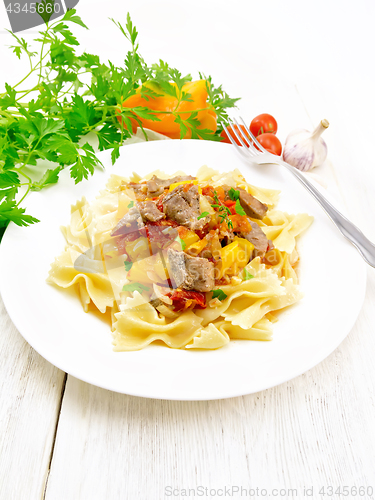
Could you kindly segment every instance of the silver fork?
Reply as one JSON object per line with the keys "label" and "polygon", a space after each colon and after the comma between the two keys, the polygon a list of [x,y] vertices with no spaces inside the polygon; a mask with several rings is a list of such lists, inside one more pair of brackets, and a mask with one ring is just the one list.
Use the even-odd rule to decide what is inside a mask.
{"label": "silver fork", "polygon": [[[266,151],[251,132],[241,117],[240,119],[248,135],[247,138],[236,119],[233,120],[238,128],[231,126],[230,132],[224,124],[224,129],[230,141],[237,149],[241,153],[245,153],[251,161],[257,164],[276,164],[281,165],[294,175],[316,200],[321,206],[342,234],[356,247],[363,258],[370,266],[375,267],[375,245],[363,234],[361,230],[352,223],[331,204],[314,186],[307,178],[304,174],[284,161],[281,158]],[[242,145],[242,148],[236,143],[234,135]],[[251,137],[252,141],[248,138]],[[254,144],[259,148],[257,149]]]}

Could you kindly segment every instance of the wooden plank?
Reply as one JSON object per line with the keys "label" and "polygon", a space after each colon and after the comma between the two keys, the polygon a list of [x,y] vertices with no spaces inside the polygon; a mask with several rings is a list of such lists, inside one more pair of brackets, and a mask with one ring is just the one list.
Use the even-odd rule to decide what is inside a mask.
{"label": "wooden plank", "polygon": [[0,374],[0,498],[8,500],[33,499],[42,499],[50,461],[52,445],[54,441],[56,424],[60,408],[62,390],[64,385],[65,374],[50,364],[39,355],[25,342],[12,323],[0,298],[0,349],[1,353]]}

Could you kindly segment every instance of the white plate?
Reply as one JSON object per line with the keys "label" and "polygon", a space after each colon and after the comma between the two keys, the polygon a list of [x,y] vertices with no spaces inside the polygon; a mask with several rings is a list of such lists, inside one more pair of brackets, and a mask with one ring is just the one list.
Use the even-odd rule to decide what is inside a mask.
{"label": "white plate", "polygon": [[[1,293],[9,314],[17,328],[31,346],[54,365],[74,376],[92,384],[118,392],[145,397],[182,400],[202,400],[232,397],[259,391],[287,381],[311,368],[329,355],[349,333],[360,311],[365,295],[366,267],[354,248],[343,238],[317,204],[291,175],[279,166],[254,167],[243,161],[230,145],[188,140],[182,141],[166,141],[129,145],[123,148],[118,162],[112,168],[107,151],[100,156],[107,170],[98,172],[88,181],[75,185],[65,170],[56,186],[30,196],[27,201],[28,212],[40,219],[41,223],[25,228],[9,225],[0,247]],[[222,349],[212,351],[176,350],[153,344],[141,351],[117,353],[112,351],[110,326],[94,315],[84,313],[77,296],[47,284],[45,280],[54,258],[63,251],[65,242],[59,228],[70,221],[70,205],[83,196],[92,201],[112,173],[127,175],[134,171],[142,175],[157,168],[170,172],[180,169],[192,175],[202,164],[223,171],[239,168],[251,184],[282,190],[279,208],[291,213],[306,212],[316,217],[314,223],[299,240],[298,245],[301,254],[300,283],[305,295],[301,302],[286,310],[274,326],[274,340],[270,342],[246,341],[232,341]]]}

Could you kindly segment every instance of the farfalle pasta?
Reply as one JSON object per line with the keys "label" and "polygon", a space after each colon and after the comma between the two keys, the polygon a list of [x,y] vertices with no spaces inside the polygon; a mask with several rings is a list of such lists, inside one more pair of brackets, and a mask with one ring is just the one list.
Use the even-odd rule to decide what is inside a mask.
{"label": "farfalle pasta", "polygon": [[95,309],[104,314],[111,312],[114,351],[128,351],[141,349],[155,342],[173,348],[200,349],[218,349],[229,343],[231,339],[254,340],[272,340],[272,324],[277,320],[274,313],[297,302],[301,297],[296,269],[299,259],[295,239],[312,224],[313,218],[306,214],[289,215],[276,209],[280,192],[250,185],[238,170],[220,173],[204,165],[194,177],[181,172],[169,175],[159,171],[151,173],[144,178],[135,173],[129,178],[113,175],[95,200],[90,203],[84,198],[71,207],[70,225],[61,228],[66,240],[66,248],[51,266],[48,282],[64,289],[75,287],[85,312]]}

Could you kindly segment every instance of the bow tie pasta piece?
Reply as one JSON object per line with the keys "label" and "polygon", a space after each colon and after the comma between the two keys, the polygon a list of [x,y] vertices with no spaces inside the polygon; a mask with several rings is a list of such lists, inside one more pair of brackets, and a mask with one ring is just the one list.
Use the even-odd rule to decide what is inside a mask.
{"label": "bow tie pasta piece", "polygon": [[79,285],[81,299],[83,308],[87,313],[89,304],[91,300],[101,313],[105,313],[107,307],[113,307],[114,303],[113,289],[109,277],[105,273],[100,272],[102,264],[100,261],[96,261],[97,271],[92,268],[90,273],[87,272],[83,273],[76,269],[74,265],[75,260],[80,257],[80,253],[71,248],[69,248],[54,260],[48,277],[47,282],[55,284],[62,288],[67,288]]}
{"label": "bow tie pasta piece", "polygon": [[192,339],[201,325],[202,319],[196,316],[193,311],[186,311],[176,318],[172,320],[159,316],[154,307],[141,296],[138,292],[134,292],[134,298],[128,298],[124,306],[120,306],[120,312],[115,314],[117,320],[114,325],[114,350],[119,351],[139,350],[155,341],[160,340],[170,347],[175,348],[180,348],[186,346]]}
{"label": "bow tie pasta piece", "polygon": [[215,324],[211,323],[207,327],[203,327],[198,330],[197,331],[191,343],[187,344],[186,347],[188,349],[200,348],[201,349],[216,349],[220,348],[229,343],[230,340],[227,332],[218,329]]}

